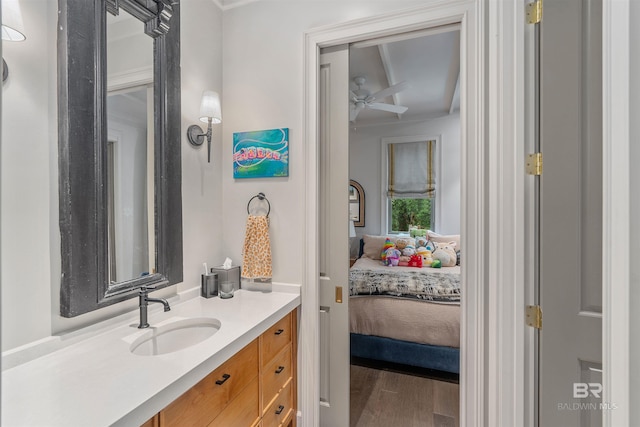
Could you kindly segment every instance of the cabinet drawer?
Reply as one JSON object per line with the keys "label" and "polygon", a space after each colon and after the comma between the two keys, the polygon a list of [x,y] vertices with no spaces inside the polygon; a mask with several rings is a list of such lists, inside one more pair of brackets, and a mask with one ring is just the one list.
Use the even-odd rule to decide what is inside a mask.
{"label": "cabinet drawer", "polygon": [[292,395],[291,380],[287,385],[279,394],[264,414],[262,419],[263,421],[263,427],[280,427],[289,419],[292,411],[293,411],[292,404]]}
{"label": "cabinet drawer", "polygon": [[270,362],[291,340],[292,330],[291,313],[289,313],[263,334],[261,338],[261,343],[262,365],[264,366]]}
{"label": "cabinet drawer", "polygon": [[[242,392],[253,379],[257,379],[259,359],[258,350],[258,340],[254,341],[248,345],[180,397],[173,402],[161,412],[162,426],[182,426],[189,427],[206,426],[219,415],[232,400]],[[258,393],[256,388],[256,397]]]}
{"label": "cabinet drawer", "polygon": [[259,393],[259,382],[257,376],[215,419],[208,427],[249,427],[255,425],[259,417],[259,403],[258,399]]}
{"label": "cabinet drawer", "polygon": [[158,427],[159,425],[159,415],[157,414],[155,415],[141,426],[142,427]]}
{"label": "cabinet drawer", "polygon": [[262,388],[262,400],[263,408],[267,408],[276,396],[283,388],[287,382],[292,376],[292,355],[291,346],[290,344],[285,347],[281,353],[277,356],[263,369],[262,374],[263,387]]}

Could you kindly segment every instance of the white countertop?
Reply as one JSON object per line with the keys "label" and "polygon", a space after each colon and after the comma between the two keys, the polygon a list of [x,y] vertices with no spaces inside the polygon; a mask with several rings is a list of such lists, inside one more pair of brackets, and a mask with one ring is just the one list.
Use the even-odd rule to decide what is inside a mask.
{"label": "white countertop", "polygon": [[149,322],[152,326],[176,317],[212,317],[220,320],[222,324],[218,332],[199,344],[168,354],[152,356],[137,356],[128,351],[132,335],[140,333],[135,324],[130,323],[112,327],[82,341],[2,372],[2,426],[131,426],[139,426],[170,403],[300,304],[300,293],[271,292],[267,293],[239,290],[231,299],[223,300],[218,297],[207,299],[199,297],[178,304],[168,312],[149,312]]}

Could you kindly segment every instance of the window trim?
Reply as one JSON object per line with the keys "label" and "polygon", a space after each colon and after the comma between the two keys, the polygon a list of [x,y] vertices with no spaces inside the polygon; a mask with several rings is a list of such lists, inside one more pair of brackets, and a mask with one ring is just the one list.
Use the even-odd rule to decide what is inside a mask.
{"label": "window trim", "polygon": [[[388,145],[398,143],[412,143],[431,140],[435,142],[435,154],[434,171],[437,185],[440,181],[441,149],[440,151],[441,134],[435,135],[422,135],[381,138],[381,164],[380,185],[379,189],[380,193],[380,225],[381,235],[392,234],[390,228],[390,201],[386,194],[386,184],[388,181]],[[433,231],[437,231],[440,227],[440,222],[441,214],[440,209],[441,203],[441,196],[440,192],[436,190],[435,201],[435,210],[432,214],[434,222],[432,225]]]}

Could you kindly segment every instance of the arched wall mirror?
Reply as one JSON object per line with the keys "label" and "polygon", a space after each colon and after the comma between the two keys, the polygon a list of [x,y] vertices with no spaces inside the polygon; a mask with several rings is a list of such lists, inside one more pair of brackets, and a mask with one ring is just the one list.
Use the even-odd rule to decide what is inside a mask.
{"label": "arched wall mirror", "polygon": [[354,222],[354,227],[365,227],[365,195],[362,187],[356,180],[350,180],[349,193],[349,219]]}
{"label": "arched wall mirror", "polygon": [[[179,0],[59,0],[58,48],[59,186],[62,273],[61,277],[60,312],[63,317],[73,317],[136,296],[134,291],[142,286],[161,288],[180,282],[183,275],[180,131],[180,51]],[[136,44],[142,52],[136,58],[148,58],[148,64],[134,64],[117,58],[119,44],[133,51]]]}

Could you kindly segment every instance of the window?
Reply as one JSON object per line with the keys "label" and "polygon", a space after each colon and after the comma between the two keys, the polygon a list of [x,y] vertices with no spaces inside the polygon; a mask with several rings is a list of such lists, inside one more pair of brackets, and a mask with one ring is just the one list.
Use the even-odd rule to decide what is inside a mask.
{"label": "window", "polygon": [[433,211],[432,207],[435,203],[433,198],[413,198],[411,199],[389,199],[389,209],[391,222],[389,232],[393,233],[408,232],[411,226],[422,229],[433,229]]}
{"label": "window", "polygon": [[383,229],[388,233],[397,233],[408,232],[411,227],[426,229],[435,229],[436,176],[435,171],[435,153],[436,139],[419,136],[417,137],[389,138],[383,140],[383,160],[386,172],[383,176]]}

